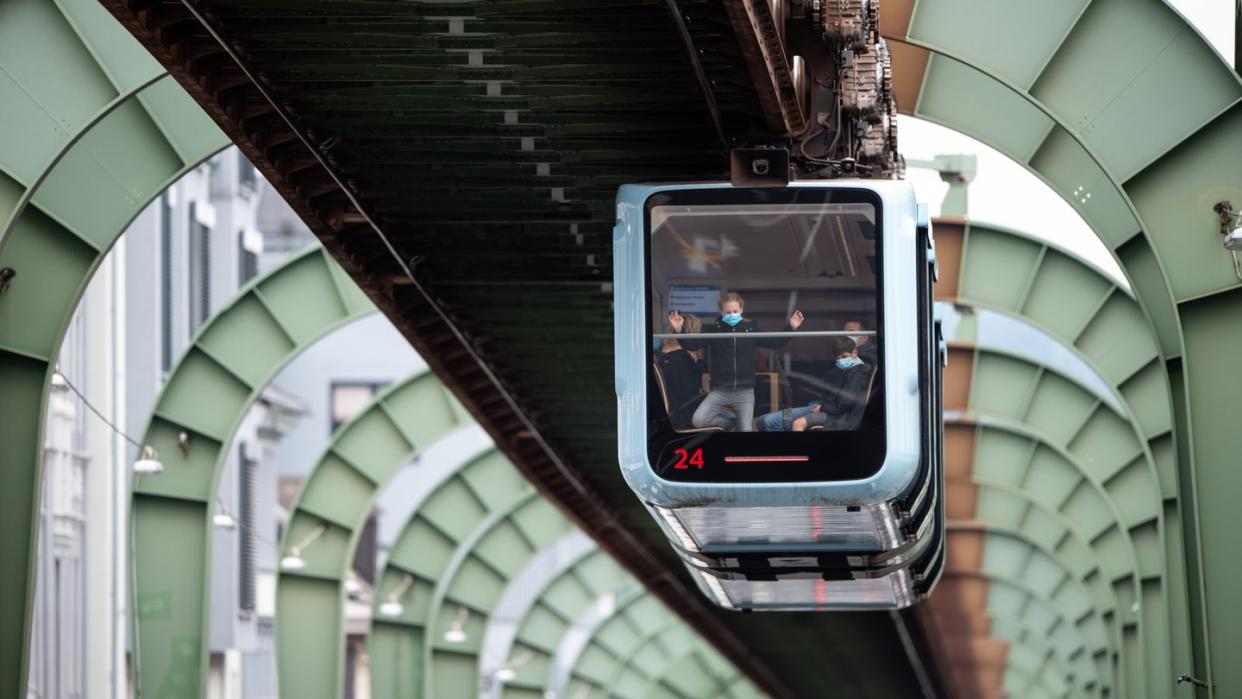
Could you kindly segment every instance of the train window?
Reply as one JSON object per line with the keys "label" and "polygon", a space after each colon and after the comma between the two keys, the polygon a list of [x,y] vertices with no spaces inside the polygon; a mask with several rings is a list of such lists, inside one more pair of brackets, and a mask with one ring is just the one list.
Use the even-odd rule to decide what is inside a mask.
{"label": "train window", "polygon": [[826,474],[814,471],[831,462],[841,478],[864,477],[879,468],[883,455],[882,337],[880,199],[870,191],[855,189],[786,188],[681,190],[654,194],[646,203],[648,328],[651,376],[648,436],[652,463],[667,478],[716,480],[826,480]]}

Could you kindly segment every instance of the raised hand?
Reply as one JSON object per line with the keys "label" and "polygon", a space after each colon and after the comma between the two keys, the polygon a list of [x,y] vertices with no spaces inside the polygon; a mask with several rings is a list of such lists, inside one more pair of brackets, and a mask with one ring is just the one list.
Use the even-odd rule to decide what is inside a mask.
{"label": "raised hand", "polygon": [[805,320],[804,316],[800,310],[795,310],[789,320],[790,326],[795,330],[799,329]]}
{"label": "raised hand", "polygon": [[676,309],[669,311],[668,318],[671,326],[675,333],[680,333],[683,327],[684,319]]}

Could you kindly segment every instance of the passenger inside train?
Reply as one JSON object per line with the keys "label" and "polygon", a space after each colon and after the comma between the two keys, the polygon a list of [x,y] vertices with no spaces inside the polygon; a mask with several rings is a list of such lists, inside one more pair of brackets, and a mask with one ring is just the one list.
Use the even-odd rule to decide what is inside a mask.
{"label": "passenger inside train", "polygon": [[[855,342],[859,358],[874,368],[878,363],[878,357],[875,343],[871,342],[871,338],[867,335],[863,334],[853,334],[848,337]],[[857,320],[848,320],[843,326],[844,331],[852,333],[857,333],[863,330],[863,323]]]}
{"label": "passenger inside train", "polygon": [[[695,429],[692,419],[707,394],[710,374],[707,366],[702,360],[703,351],[689,352],[678,339],[655,340],[660,345],[656,354],[656,369],[667,399],[666,407],[674,429],[685,431]],[[704,416],[701,426],[721,430],[731,430],[736,420],[735,413],[722,410]],[[665,328],[671,333],[699,334],[703,325],[697,316],[690,315],[685,317],[679,328],[674,328],[670,322]]]}
{"label": "passenger inside train", "polygon": [[855,430],[862,417],[874,372],[873,366],[866,363],[859,357],[859,348],[851,337],[835,337],[833,342],[836,359],[833,366],[828,369],[820,382],[822,391],[821,397],[808,402],[806,406],[782,409],[765,414],[756,419],[756,427],[761,431],[791,431],[798,432],[813,429]]}
{"label": "passenger inside train", "polygon": [[[787,334],[801,327],[804,317],[800,310],[794,310],[785,328],[786,337],[752,338],[750,334],[760,332],[757,322],[744,316],[744,299],[737,292],[730,292],[721,297],[719,305],[720,313],[711,325],[702,326],[702,333],[726,336],[728,341],[719,341],[682,338],[681,343],[686,349],[705,351],[707,358],[707,367],[711,377],[711,390],[692,415],[692,425],[697,428],[709,427],[714,418],[726,409],[732,409],[736,416],[737,431],[751,431],[755,404],[754,387],[755,351],[760,348],[778,349],[788,345],[790,338]],[[675,308],[669,314],[669,322],[675,333],[681,333],[686,321]]]}
{"label": "passenger inside train", "polygon": [[654,385],[663,397],[665,415],[652,415],[677,432],[836,431],[860,429],[872,379],[880,369],[879,300],[880,255],[875,207],[866,202],[800,203],[796,201],[780,205],[658,205],[650,208],[649,289]]}

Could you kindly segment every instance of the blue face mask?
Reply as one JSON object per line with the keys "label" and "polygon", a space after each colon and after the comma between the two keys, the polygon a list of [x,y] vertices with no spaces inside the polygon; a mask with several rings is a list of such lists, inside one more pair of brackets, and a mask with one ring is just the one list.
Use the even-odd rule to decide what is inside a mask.
{"label": "blue face mask", "polygon": [[657,351],[661,348],[662,344],[662,340],[653,338],[652,342],[652,346],[653,350]]}
{"label": "blue face mask", "polygon": [[864,363],[861,359],[855,356],[836,359],[836,365],[841,369],[849,369]]}
{"label": "blue face mask", "polygon": [[721,319],[722,317],[723,322],[732,327],[738,326],[742,319],[742,315],[739,313],[731,313],[727,314],[722,314]]}

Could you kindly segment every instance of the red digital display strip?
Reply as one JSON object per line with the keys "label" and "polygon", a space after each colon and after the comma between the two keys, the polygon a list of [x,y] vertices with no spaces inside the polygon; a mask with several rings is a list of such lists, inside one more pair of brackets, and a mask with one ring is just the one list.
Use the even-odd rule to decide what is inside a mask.
{"label": "red digital display strip", "polygon": [[781,463],[804,462],[810,462],[810,456],[728,456],[723,459],[727,463]]}

